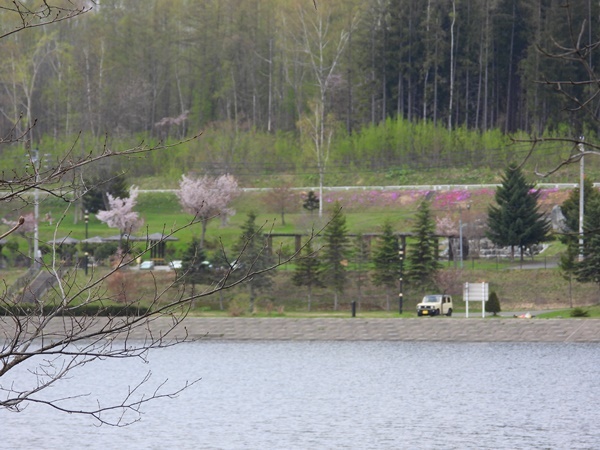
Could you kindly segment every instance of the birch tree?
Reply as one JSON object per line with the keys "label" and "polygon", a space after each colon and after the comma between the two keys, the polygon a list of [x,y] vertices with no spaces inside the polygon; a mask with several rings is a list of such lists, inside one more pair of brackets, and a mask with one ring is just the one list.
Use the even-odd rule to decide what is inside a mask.
{"label": "birch tree", "polygon": [[[323,187],[333,132],[333,121],[326,111],[330,91],[334,88],[339,77],[338,65],[349,37],[348,31],[342,30],[337,38],[331,37],[332,16],[330,11],[326,11],[322,8],[316,13],[307,14],[304,9],[300,7],[299,14],[301,29],[301,46],[308,59],[308,64],[311,70],[317,89],[318,94],[310,103],[311,116],[303,118],[300,123],[300,128],[304,134],[308,135],[312,143],[319,175],[319,198],[323,198]],[[334,38],[335,46],[332,52],[328,50]],[[323,209],[320,203],[319,210],[319,217],[322,217]]]}

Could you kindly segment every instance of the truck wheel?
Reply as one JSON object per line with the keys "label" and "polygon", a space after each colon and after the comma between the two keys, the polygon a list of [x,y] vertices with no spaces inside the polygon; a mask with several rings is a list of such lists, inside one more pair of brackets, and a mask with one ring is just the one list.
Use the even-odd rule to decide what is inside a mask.
{"label": "truck wheel", "polygon": [[417,313],[419,317],[422,316],[422,312],[420,311]]}
{"label": "truck wheel", "polygon": [[452,315],[452,309],[450,308],[447,313],[446,315],[449,317]]}
{"label": "truck wheel", "polygon": [[440,309],[436,309],[434,315],[440,315]]}

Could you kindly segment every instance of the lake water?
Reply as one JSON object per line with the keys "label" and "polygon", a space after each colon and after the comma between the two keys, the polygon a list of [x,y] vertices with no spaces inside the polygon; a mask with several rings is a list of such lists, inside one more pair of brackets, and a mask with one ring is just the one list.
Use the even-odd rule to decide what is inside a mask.
{"label": "lake water", "polygon": [[209,342],[193,343],[151,352],[149,365],[136,360],[107,361],[89,366],[51,391],[57,397],[92,391],[105,401],[121,396],[150,369],[154,386],[168,377],[171,388],[198,377],[203,379],[174,399],[160,399],[144,407],[141,421],[124,428],[97,426],[88,418],[56,412],[47,407],[32,405],[23,413],[0,412],[0,448],[79,449],[517,449],[600,449],[600,344],[364,342]]}

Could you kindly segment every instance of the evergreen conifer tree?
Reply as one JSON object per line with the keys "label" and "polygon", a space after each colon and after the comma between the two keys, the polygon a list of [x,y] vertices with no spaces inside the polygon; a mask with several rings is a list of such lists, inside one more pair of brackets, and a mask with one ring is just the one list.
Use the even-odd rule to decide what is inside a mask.
{"label": "evergreen conifer tree", "polygon": [[[580,252],[579,245],[579,196],[580,190],[578,186],[572,191],[567,199],[562,203],[561,210],[565,218],[565,223],[568,229],[567,233],[560,236],[559,238],[561,242],[567,245],[567,250],[561,257],[559,264],[564,277],[570,281],[577,268],[576,260]],[[600,199],[600,192],[594,188],[592,183],[587,177],[584,181],[584,223],[589,214],[592,204]]]}
{"label": "evergreen conifer tree", "polygon": [[338,310],[338,300],[339,294],[343,293],[345,286],[347,274],[347,260],[349,251],[348,246],[349,242],[345,216],[342,211],[339,202],[335,202],[330,221],[325,230],[324,235],[325,244],[324,249],[324,280],[327,286],[332,288],[334,293],[334,310]]}
{"label": "evergreen conifer tree", "polygon": [[571,309],[573,306],[572,282],[576,272],[577,268],[577,262],[576,260],[578,252],[578,247],[572,245],[568,245],[565,252],[561,254],[560,259],[558,265],[560,274],[564,279],[568,281],[569,285],[569,302]]}
{"label": "evergreen conifer tree", "polygon": [[495,291],[493,291],[489,294],[487,302],[485,302],[485,311],[491,313],[496,317],[497,313],[501,312],[500,302],[498,297]]}
{"label": "evergreen conifer tree", "polygon": [[575,274],[578,281],[583,282],[593,282],[600,285],[600,199],[595,199],[589,203],[585,212],[584,225],[583,256],[583,260],[575,263]]}
{"label": "evergreen conifer tree", "polygon": [[248,213],[246,222],[242,226],[242,233],[238,241],[234,247],[234,251],[240,255],[237,261],[235,261],[234,268],[244,274],[254,274],[244,283],[247,285],[250,299],[250,311],[254,311],[254,303],[257,295],[257,291],[269,288],[272,283],[272,271],[265,270],[273,264],[273,258],[269,253],[267,247],[267,239],[261,233],[262,228],[256,225],[256,214],[252,211]]}
{"label": "evergreen conifer tree", "polygon": [[499,246],[511,246],[511,255],[514,259],[514,248],[518,247],[521,252],[521,261],[523,257],[524,249],[548,239],[548,234],[550,230],[550,223],[539,210],[538,200],[540,192],[534,190],[534,184],[527,182],[521,170],[515,165],[509,165],[502,178],[502,183],[497,189],[495,195],[496,205],[491,205],[488,210],[488,229],[487,236],[493,243]]}
{"label": "evergreen conifer tree", "polygon": [[357,292],[359,310],[362,302],[363,294],[363,287],[368,278],[367,265],[369,261],[369,249],[364,237],[361,233],[358,233],[354,239],[353,252],[353,260],[355,264],[355,268],[353,278],[354,279]]}
{"label": "evergreen conifer tree", "polygon": [[386,289],[386,302],[387,310],[390,311],[390,296],[393,289],[398,287],[398,282],[400,274],[400,263],[399,254],[400,246],[397,238],[394,234],[391,222],[387,221],[383,224],[382,231],[382,235],[378,238],[378,242],[373,256],[374,270],[372,274],[373,283],[377,286],[384,286]]}
{"label": "evergreen conifer tree", "polygon": [[129,196],[127,181],[123,172],[113,176],[113,172],[103,169],[94,177],[87,181],[91,188],[82,196],[83,208],[90,213],[96,213],[101,210],[105,210],[109,208],[108,195],[109,193],[112,197],[125,198]]}
{"label": "evergreen conifer tree", "polygon": [[425,286],[433,284],[434,277],[437,271],[440,267],[437,257],[438,252],[437,245],[437,240],[434,235],[435,231],[435,222],[431,214],[429,201],[423,200],[420,204],[417,211],[415,225],[413,231],[415,235],[416,242],[411,244],[407,259],[409,267],[407,273],[407,280],[418,285]]}
{"label": "evergreen conifer tree", "polygon": [[192,290],[196,284],[206,284],[212,281],[209,269],[209,265],[206,260],[206,255],[200,244],[200,240],[194,237],[189,245],[185,250],[182,259],[182,266],[181,273],[182,281],[192,284]]}
{"label": "evergreen conifer tree", "polygon": [[321,262],[317,253],[315,253],[312,247],[312,241],[309,241],[304,248],[302,253],[303,253],[301,258],[297,259],[295,272],[292,276],[292,281],[295,286],[306,286],[308,290],[307,297],[307,308],[310,312],[311,307],[313,287],[323,288],[324,286],[322,279],[322,269]]}
{"label": "evergreen conifer tree", "polygon": [[303,208],[307,210],[312,214],[314,210],[318,209],[320,204],[320,200],[315,194],[312,190],[308,192],[306,199],[305,199],[303,204]]}

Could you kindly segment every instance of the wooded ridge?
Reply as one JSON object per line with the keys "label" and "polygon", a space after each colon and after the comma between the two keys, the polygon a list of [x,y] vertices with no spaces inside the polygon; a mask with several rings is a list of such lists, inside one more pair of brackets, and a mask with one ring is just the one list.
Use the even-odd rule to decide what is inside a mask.
{"label": "wooded ridge", "polygon": [[[203,2],[147,0],[105,0],[95,3],[91,11],[69,20],[5,37],[0,53],[5,63],[0,71],[1,135],[30,133],[30,143],[51,154],[74,145],[83,153],[107,147],[125,147],[141,140],[178,140],[202,131],[203,137],[181,149],[127,164],[132,176],[166,176],[174,179],[191,170],[206,173],[232,173],[242,179],[281,173],[314,174],[321,162],[313,153],[314,136],[321,134],[322,145],[330,141],[327,162],[334,172],[360,170],[380,173],[391,168],[503,167],[509,158],[522,157],[529,148],[523,145],[508,149],[511,135],[575,136],[593,127],[583,119],[574,122],[566,99],[542,80],[582,80],[587,75],[576,66],[550,57],[555,42],[568,49],[574,30],[580,31],[580,40],[590,47],[596,38],[600,4],[580,0],[567,9],[558,5],[520,0],[491,2],[474,0],[441,2],[406,0],[335,0],[320,3],[317,9],[307,0],[207,0]],[[542,149],[541,163],[559,160],[571,149],[555,145]],[[14,18],[0,10],[2,29],[10,29]],[[573,96],[587,87],[567,82]],[[594,66],[596,56],[590,53],[590,65]]]}

